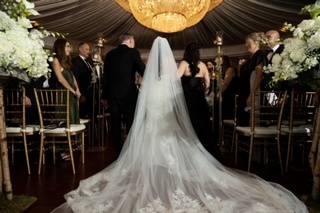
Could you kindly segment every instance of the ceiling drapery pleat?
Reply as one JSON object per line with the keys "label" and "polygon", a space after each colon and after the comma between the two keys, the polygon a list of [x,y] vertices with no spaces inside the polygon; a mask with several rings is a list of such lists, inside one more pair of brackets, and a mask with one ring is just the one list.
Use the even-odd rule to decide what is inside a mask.
{"label": "ceiling drapery pleat", "polygon": [[106,38],[109,45],[116,45],[120,34],[127,32],[134,34],[136,38],[137,45],[141,48],[150,48],[151,44],[155,37],[159,35],[167,38],[174,49],[183,49],[189,41],[195,41],[204,47],[212,47],[214,41],[212,41],[216,31],[220,30],[224,32],[225,45],[232,45],[241,44],[248,33],[258,31],[265,31],[269,29],[279,29],[285,21],[297,23],[303,18],[297,14],[303,5],[315,2],[311,0],[226,0],[217,8],[207,14],[203,20],[196,25],[181,32],[170,34],[159,33],[144,27],[137,22],[132,15],[123,9],[113,0],[35,0],[36,9],[42,14],[34,19],[48,29],[57,32],[68,33],[68,37],[75,40],[79,40],[94,41],[100,33]]}

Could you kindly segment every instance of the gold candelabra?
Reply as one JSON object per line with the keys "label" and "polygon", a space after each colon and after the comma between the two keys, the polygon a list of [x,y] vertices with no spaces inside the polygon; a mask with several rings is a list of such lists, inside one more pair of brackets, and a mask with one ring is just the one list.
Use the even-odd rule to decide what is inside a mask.
{"label": "gold candelabra", "polygon": [[93,99],[92,104],[93,104],[92,109],[93,110],[92,115],[92,125],[91,143],[97,147],[99,151],[103,151],[104,147],[104,139],[105,131],[104,133],[105,125],[105,119],[104,112],[105,110],[100,103],[102,90],[103,63],[102,56],[102,49],[106,40],[104,39],[102,34],[99,34],[95,44],[92,56],[92,59],[94,63],[94,68],[92,71],[92,85],[93,89],[92,98]]}
{"label": "gold candelabra", "polygon": [[[217,86],[216,84],[215,86],[215,81],[213,81],[212,92],[213,90],[213,98],[212,103],[213,103],[212,107],[213,127],[215,126],[216,115],[215,102],[215,98],[217,97],[218,104],[218,108],[219,134],[219,142],[220,146],[223,142],[223,130],[222,109],[222,62],[223,64],[222,57],[222,53],[221,48],[223,44],[223,32],[220,31],[216,33],[216,37],[213,44],[217,46],[216,65],[215,69],[216,71],[215,77]],[[215,88],[217,88],[217,92],[216,90]]]}

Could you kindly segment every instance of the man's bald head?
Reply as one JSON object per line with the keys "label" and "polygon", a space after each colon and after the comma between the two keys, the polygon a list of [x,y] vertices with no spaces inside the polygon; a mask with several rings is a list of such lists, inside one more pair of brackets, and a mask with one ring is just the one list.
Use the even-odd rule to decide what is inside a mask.
{"label": "man's bald head", "polygon": [[266,35],[268,39],[270,48],[272,48],[276,46],[278,43],[279,45],[280,39],[280,35],[278,31],[274,30],[269,30],[271,31],[266,32]]}

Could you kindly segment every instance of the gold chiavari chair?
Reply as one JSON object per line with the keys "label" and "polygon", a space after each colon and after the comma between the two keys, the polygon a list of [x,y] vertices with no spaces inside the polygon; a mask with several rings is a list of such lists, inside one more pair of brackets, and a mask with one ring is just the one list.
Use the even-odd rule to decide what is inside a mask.
{"label": "gold chiavari chair", "polygon": [[285,171],[288,172],[289,165],[290,161],[290,156],[292,156],[293,143],[293,139],[303,139],[300,141],[304,144],[309,139],[310,141],[313,129],[313,125],[316,107],[316,92],[298,92],[292,89],[290,100],[289,120],[289,125],[282,128],[280,133],[288,136],[288,143],[286,159]]}
{"label": "gold chiavari chair", "polygon": [[7,137],[14,139],[7,141],[11,144],[12,162],[13,164],[14,160],[15,144],[22,142],[16,139],[21,137],[24,148],[28,174],[31,174],[30,168],[29,157],[29,151],[28,147],[27,136],[33,135],[38,129],[33,126],[27,126],[26,121],[26,101],[25,88],[23,87],[19,89],[9,89],[5,90],[5,97],[4,99],[5,103],[5,107],[6,125],[7,123],[6,129]]}
{"label": "gold chiavari chair", "polygon": [[[223,122],[223,135],[224,139],[227,135],[227,134],[231,134],[231,152],[235,151],[234,150],[235,136],[236,132],[237,120],[238,100],[238,95],[235,95],[234,110],[234,115],[233,119],[224,119]],[[230,131],[225,131],[228,130]]]}
{"label": "gold chiavari chair", "polygon": [[[40,135],[41,137],[40,152],[38,174],[42,173],[41,172],[41,167],[43,159],[44,149],[46,144],[51,143],[53,146],[53,154],[55,157],[55,144],[68,144],[69,151],[70,155],[73,174],[75,174],[75,168],[73,150],[80,147],[81,151],[81,160],[84,165],[84,132],[86,128],[84,124],[70,124],[70,110],[69,97],[70,93],[66,90],[42,89],[34,89],[40,120]],[[47,138],[66,138],[67,140],[58,141],[56,140],[47,140]],[[80,141],[72,140],[77,138],[74,136],[81,136]]]}
{"label": "gold chiavari chair", "polygon": [[88,143],[90,143],[92,139],[91,136],[91,131],[92,127],[91,120],[86,118],[80,118],[80,124],[81,124],[85,125],[86,129],[85,130],[85,136],[87,136],[86,138],[88,139],[86,140],[90,142]]}
{"label": "gold chiavari chair", "polygon": [[[249,173],[251,167],[251,163],[253,154],[253,150],[254,146],[259,145],[267,146],[272,145],[277,145],[277,148],[281,172],[283,175],[283,168],[281,154],[279,133],[280,131],[283,111],[285,102],[287,98],[287,92],[279,91],[257,91],[255,95],[252,96],[251,103],[253,103],[250,110],[250,126],[236,126],[235,145],[235,164],[237,164],[238,154],[239,149],[249,152],[248,166],[247,169]],[[247,143],[240,144],[238,139],[240,135],[245,136],[250,138],[249,144]],[[255,99],[260,98],[257,100]]]}

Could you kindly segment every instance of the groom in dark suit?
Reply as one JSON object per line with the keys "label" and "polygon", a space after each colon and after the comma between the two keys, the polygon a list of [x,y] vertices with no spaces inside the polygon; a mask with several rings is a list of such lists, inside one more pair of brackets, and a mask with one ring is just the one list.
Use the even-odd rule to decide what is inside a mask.
{"label": "groom in dark suit", "polygon": [[107,53],[104,64],[103,88],[102,97],[104,105],[107,105],[110,111],[111,117],[111,131],[112,141],[115,145],[116,148],[119,154],[122,148],[121,129],[122,119],[126,126],[127,131],[129,130],[132,124],[134,116],[136,101],[137,101],[138,91],[135,81],[136,72],[142,76],[144,72],[145,66],[137,49],[134,48],[135,44],[134,37],[130,34],[123,34],[119,39],[121,44],[119,46]]}

